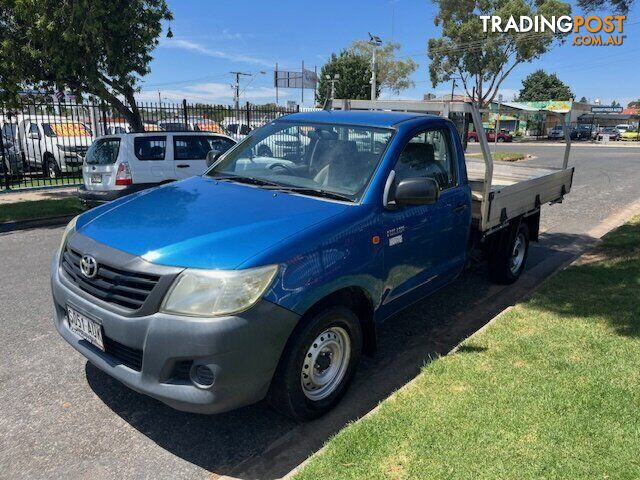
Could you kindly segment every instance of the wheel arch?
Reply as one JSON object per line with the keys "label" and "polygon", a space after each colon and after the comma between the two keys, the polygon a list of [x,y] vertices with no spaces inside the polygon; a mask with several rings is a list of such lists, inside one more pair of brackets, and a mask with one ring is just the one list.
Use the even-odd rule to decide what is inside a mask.
{"label": "wheel arch", "polygon": [[368,356],[374,356],[377,347],[376,334],[376,329],[374,319],[374,304],[370,295],[364,288],[357,286],[350,286],[338,289],[324,296],[313,303],[302,315],[296,328],[303,324],[305,318],[308,318],[329,307],[340,305],[350,308],[356,315],[359,319],[363,334],[363,353]]}

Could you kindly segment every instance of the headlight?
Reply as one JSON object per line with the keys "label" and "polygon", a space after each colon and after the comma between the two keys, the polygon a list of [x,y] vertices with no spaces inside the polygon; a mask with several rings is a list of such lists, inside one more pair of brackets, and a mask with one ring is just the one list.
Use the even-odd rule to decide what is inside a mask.
{"label": "headlight", "polygon": [[59,249],[60,253],[62,253],[62,248],[63,250],[68,234],[71,232],[75,230],[76,225],[79,215],[72,219],[66,227],[63,233]]}
{"label": "headlight", "polygon": [[240,312],[249,309],[259,300],[274,279],[278,269],[277,264],[250,269],[230,271],[212,270],[188,269],[181,273],[174,282],[164,299],[161,309],[163,312],[193,316],[206,317],[226,315]]}

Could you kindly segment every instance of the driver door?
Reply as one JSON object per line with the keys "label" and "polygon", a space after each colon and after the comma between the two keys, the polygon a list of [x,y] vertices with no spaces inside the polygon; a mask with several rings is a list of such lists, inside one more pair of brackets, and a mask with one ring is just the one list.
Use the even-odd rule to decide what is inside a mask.
{"label": "driver door", "polygon": [[464,265],[470,221],[470,196],[468,186],[461,186],[459,180],[460,176],[456,159],[451,130],[447,127],[425,130],[414,135],[402,150],[394,169],[394,185],[404,179],[416,177],[429,177],[437,181],[440,189],[440,196],[436,204],[398,206],[383,213],[385,257],[385,269],[389,291],[383,303],[390,314],[419,299],[456,277]]}

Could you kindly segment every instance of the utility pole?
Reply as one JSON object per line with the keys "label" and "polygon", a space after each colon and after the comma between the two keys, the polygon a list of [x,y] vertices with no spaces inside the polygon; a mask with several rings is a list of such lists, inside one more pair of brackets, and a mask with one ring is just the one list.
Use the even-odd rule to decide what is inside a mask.
{"label": "utility pole", "polygon": [[376,58],[377,48],[382,45],[382,41],[380,37],[372,34],[368,32],[370,39],[368,43],[372,46],[372,63],[371,88],[371,100],[376,100],[377,94],[377,80],[376,75],[377,65]]}
{"label": "utility pole", "polygon": [[236,111],[239,111],[240,89],[240,76],[250,76],[253,74],[242,72],[235,71],[230,73],[236,77],[234,87],[234,107]]}
{"label": "utility pole", "polygon": [[454,98],[454,92],[456,85],[456,78],[452,78],[452,85],[451,98],[451,102],[453,102]]}
{"label": "utility pole", "polygon": [[494,149],[493,153],[495,156],[497,145],[498,137],[500,122],[500,114],[502,99],[502,94],[498,94],[498,111],[496,119],[495,129],[494,136]]}

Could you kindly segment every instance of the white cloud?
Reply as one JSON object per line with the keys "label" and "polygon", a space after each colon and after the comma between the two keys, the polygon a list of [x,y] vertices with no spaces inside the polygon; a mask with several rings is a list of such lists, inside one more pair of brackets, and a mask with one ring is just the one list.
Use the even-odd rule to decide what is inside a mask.
{"label": "white cloud", "polygon": [[[183,99],[190,101],[220,104],[231,103],[233,96],[233,92],[231,84],[223,83],[210,82],[190,85],[180,89],[162,89],[161,94],[163,101],[179,102]],[[275,88],[261,86],[253,87],[249,86],[241,94],[241,101],[251,101],[270,102],[275,101]],[[158,102],[158,90],[143,90],[137,96],[138,100]],[[284,98],[289,95],[287,91],[279,90],[279,96]]]}
{"label": "white cloud", "polygon": [[236,62],[254,64],[268,67],[272,67],[275,63],[271,61],[261,58],[248,55],[231,53],[231,52],[223,50],[213,49],[199,43],[184,39],[175,38],[163,40],[160,44],[160,47],[180,49],[191,51],[212,57]]}

